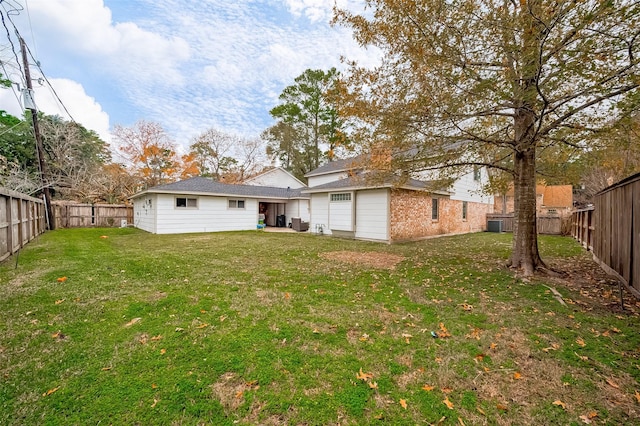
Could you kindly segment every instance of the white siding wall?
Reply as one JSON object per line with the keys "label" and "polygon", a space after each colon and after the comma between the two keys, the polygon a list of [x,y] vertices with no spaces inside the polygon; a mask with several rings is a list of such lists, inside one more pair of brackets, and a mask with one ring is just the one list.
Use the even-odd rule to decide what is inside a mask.
{"label": "white siding wall", "polygon": [[339,172],[335,173],[327,174],[318,176],[308,177],[308,187],[312,187],[339,180],[348,177],[348,174],[345,172]]}
{"label": "white siding wall", "polygon": [[263,174],[247,180],[245,183],[249,185],[264,186],[268,186],[280,188],[288,188],[297,189],[305,186],[295,178],[282,169],[274,169]]}
{"label": "white siding wall", "polygon": [[322,226],[324,234],[332,234],[328,226],[329,222],[329,214],[328,197],[327,193],[320,193],[318,194],[311,194],[310,205],[310,232],[318,232],[318,226]]}
{"label": "white siding wall", "polygon": [[157,197],[155,194],[148,194],[133,200],[134,208],[134,226],[138,228],[152,233],[156,233],[156,219]]}
{"label": "white siding wall", "polygon": [[483,186],[488,180],[488,175],[486,169],[480,169],[480,180],[478,181],[474,180],[474,176],[473,172],[464,175],[455,181],[450,190],[454,193],[449,197],[453,200],[457,200],[489,204],[493,204],[493,196],[483,194],[481,191]]}
{"label": "white siding wall", "polygon": [[[197,196],[198,202],[198,208],[175,208],[175,196],[170,194],[158,194],[157,207],[157,233],[162,234],[245,230],[251,230],[256,229],[258,217],[258,202],[254,199],[245,199],[245,209],[228,209],[228,198],[224,197],[202,196]],[[179,195],[182,197],[194,198],[194,196]],[[238,197],[229,197],[235,199],[243,199]]]}
{"label": "white siding wall", "polygon": [[385,189],[379,189],[375,190],[367,190],[359,191],[355,194],[356,198],[356,212],[355,237],[361,239],[388,241],[389,237],[389,190]]}
{"label": "white siding wall", "polygon": [[309,204],[309,200],[289,200],[286,205],[286,210],[285,214],[287,218],[287,223],[291,222],[291,218],[298,217],[302,219],[303,221],[308,222],[310,219]]}
{"label": "white siding wall", "polygon": [[331,201],[329,198],[329,229],[337,231],[353,231],[353,194],[349,193],[352,197],[350,201]]}

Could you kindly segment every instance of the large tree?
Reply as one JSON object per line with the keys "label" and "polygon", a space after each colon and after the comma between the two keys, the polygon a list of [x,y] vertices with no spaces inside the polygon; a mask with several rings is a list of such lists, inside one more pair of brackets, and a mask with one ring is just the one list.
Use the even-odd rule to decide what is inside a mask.
{"label": "large tree", "polygon": [[339,74],[334,67],[327,71],[307,69],[299,76],[294,79],[295,83],[285,88],[279,98],[281,103],[269,111],[272,116],[278,122],[263,134],[271,141],[270,150],[287,159],[286,168],[291,171],[300,170],[302,175],[310,170],[318,167],[325,157],[332,159],[337,148],[346,145],[348,140],[345,136],[343,130],[344,124],[338,115],[336,101],[336,84]]}
{"label": "large tree", "polygon": [[335,22],[353,28],[355,38],[362,46],[377,46],[384,54],[378,67],[367,69],[353,64],[350,75],[351,105],[349,112],[361,120],[361,135],[377,146],[381,145],[395,154],[410,153],[392,156],[399,169],[411,172],[438,169],[447,170],[483,165],[504,170],[513,176],[516,215],[510,264],[528,276],[545,267],[538,252],[536,225],[536,169],[540,152],[551,147],[567,146],[582,149],[589,134],[620,113],[616,103],[624,97],[638,92],[638,70],[640,31],[640,6],[636,1],[448,0],[367,0],[363,13],[336,9]]}
{"label": "large tree", "polygon": [[131,127],[115,126],[113,134],[115,139],[119,144],[119,148],[126,158],[134,173],[140,178],[143,187],[151,187],[170,182],[180,175],[181,167],[181,161],[176,152],[175,143],[160,124],[148,121],[140,120]]}

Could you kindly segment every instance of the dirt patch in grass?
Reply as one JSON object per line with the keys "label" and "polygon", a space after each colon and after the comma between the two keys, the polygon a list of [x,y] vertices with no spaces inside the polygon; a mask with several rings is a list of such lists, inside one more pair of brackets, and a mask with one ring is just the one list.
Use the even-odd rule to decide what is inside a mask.
{"label": "dirt patch in grass", "polygon": [[403,256],[388,253],[378,252],[364,252],[342,251],[330,252],[320,253],[320,257],[328,260],[351,264],[358,266],[391,270],[395,269],[397,265],[405,259]]}

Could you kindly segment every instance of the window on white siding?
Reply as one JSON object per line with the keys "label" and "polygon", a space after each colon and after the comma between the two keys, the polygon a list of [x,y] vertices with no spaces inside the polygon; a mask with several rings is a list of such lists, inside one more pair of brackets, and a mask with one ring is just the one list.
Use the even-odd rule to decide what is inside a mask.
{"label": "window on white siding", "polygon": [[474,181],[479,182],[481,179],[481,171],[480,167],[474,165],[473,176]]}
{"label": "window on white siding", "polygon": [[351,201],[351,193],[335,193],[330,195],[330,201],[333,202]]}
{"label": "window on white siding", "polygon": [[467,220],[468,207],[468,203],[467,201],[463,201],[462,204],[462,218],[463,220]]}
{"label": "window on white siding", "polygon": [[432,198],[432,220],[438,220],[439,216],[439,202],[438,198]]}
{"label": "window on white siding", "polygon": [[233,209],[244,209],[245,207],[245,200],[231,199],[229,199],[228,202],[228,208]]}
{"label": "window on white siding", "polygon": [[198,207],[197,198],[190,198],[176,197],[175,200],[175,207],[178,208],[196,208]]}

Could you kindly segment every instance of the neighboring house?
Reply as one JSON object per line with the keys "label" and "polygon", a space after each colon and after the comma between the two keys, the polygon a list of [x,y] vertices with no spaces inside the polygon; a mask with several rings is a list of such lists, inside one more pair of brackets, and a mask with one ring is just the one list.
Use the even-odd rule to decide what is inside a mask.
{"label": "neighboring house", "polygon": [[427,190],[429,182],[410,179],[397,186],[390,182],[372,183],[367,181],[355,158],[330,162],[306,174],[309,187],[301,192],[310,195],[310,232],[328,234],[366,240],[389,242],[415,240],[431,236],[482,231],[486,228],[486,214],[491,212],[493,207],[493,197],[482,195],[481,190],[488,177],[485,169],[479,169],[461,177],[448,190]]}
{"label": "neighboring house", "polygon": [[[538,215],[557,215],[563,217],[570,216],[573,206],[573,189],[572,185],[536,185],[536,207]],[[499,213],[509,214],[514,212],[514,191],[511,187],[505,195],[495,195],[495,201],[494,212]]]}
{"label": "neighboring house", "polygon": [[[267,226],[286,226],[294,216],[309,221],[308,202],[309,196],[301,193],[301,188],[226,184],[214,181],[209,178],[195,177],[186,180],[150,188],[137,194],[132,197],[134,209],[134,226],[152,233],[160,234],[249,230],[256,229],[261,211],[266,212]],[[278,217],[285,217],[284,223],[278,223]]]}

